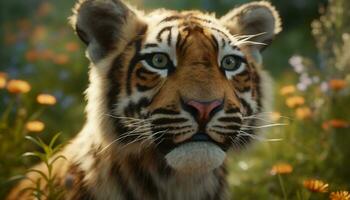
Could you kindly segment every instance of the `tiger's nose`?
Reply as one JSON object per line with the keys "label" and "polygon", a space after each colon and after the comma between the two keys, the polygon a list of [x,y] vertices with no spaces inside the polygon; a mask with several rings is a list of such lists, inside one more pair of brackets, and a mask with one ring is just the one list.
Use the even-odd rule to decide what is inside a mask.
{"label": "tiger's nose", "polygon": [[209,119],[214,112],[220,108],[222,108],[223,102],[222,100],[215,100],[207,102],[203,102],[194,100],[190,100],[186,102],[186,105],[190,107],[195,110],[196,114],[195,113],[197,120],[201,123],[205,123],[209,121]]}

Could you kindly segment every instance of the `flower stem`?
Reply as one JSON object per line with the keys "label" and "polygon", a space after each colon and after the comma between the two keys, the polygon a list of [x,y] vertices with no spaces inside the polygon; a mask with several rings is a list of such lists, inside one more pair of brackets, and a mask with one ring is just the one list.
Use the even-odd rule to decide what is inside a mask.
{"label": "flower stem", "polygon": [[280,174],[278,174],[278,178],[281,189],[283,194],[283,198],[284,200],[288,200],[286,192],[282,178]]}

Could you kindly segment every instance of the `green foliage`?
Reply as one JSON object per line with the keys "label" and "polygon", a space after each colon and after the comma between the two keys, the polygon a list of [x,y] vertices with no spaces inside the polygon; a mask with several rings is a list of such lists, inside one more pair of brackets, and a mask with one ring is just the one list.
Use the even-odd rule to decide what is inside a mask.
{"label": "green foliage", "polygon": [[[40,138],[34,138],[30,136],[26,136],[25,138],[35,144],[42,149],[43,153],[40,151],[27,152],[22,155],[25,157],[31,157],[38,158],[44,164],[47,169],[47,174],[37,169],[33,168],[27,170],[27,173],[36,173],[41,177],[36,180],[32,180],[30,177],[25,177],[34,183],[35,187],[29,187],[24,189],[24,191],[30,191],[32,196],[39,200],[44,199],[56,200],[63,199],[64,192],[63,188],[57,186],[56,180],[53,171],[53,166],[56,161],[60,159],[65,159],[65,157],[61,155],[58,155],[61,148],[64,144],[61,144],[54,146],[60,134],[56,134],[52,139],[48,145],[43,142]],[[44,189],[42,187],[42,183],[43,179],[46,185]]]}

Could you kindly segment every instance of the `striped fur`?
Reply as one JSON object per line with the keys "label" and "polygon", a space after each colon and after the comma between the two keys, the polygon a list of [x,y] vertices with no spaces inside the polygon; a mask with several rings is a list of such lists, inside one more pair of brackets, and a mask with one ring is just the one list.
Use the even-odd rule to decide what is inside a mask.
{"label": "striped fur", "polygon": [[[160,9],[147,14],[137,10],[118,0],[80,0],[75,7],[71,22],[79,37],[87,46],[87,55],[91,62],[90,71],[90,84],[86,92],[88,103],[86,110],[87,121],[83,129],[61,152],[67,159],[61,161],[54,166],[53,172],[57,177],[57,186],[65,188],[66,194],[65,199],[83,199],[98,200],[119,199],[123,200],[154,199],[184,200],[189,199],[229,199],[226,179],[225,154],[231,149],[239,149],[251,140],[254,133],[253,127],[257,125],[256,119],[245,120],[245,117],[260,113],[267,107],[266,102],[269,90],[263,85],[269,85],[269,79],[262,67],[260,51],[267,45],[280,30],[280,20],[274,8],[268,2],[257,2],[244,5],[233,10],[218,20],[214,15],[195,11],[178,12]],[[189,105],[188,101],[209,102],[218,99],[222,103],[204,118],[199,118],[199,112]],[[22,189],[31,185],[31,181],[23,180],[11,193],[7,199],[30,199],[27,192],[21,192]],[[235,60],[234,69],[224,68],[224,61],[227,57]],[[194,139],[197,133],[203,133],[207,139],[203,141]],[[41,179],[34,174],[27,175],[34,180]],[[44,169],[42,164],[35,167],[39,169]]]}

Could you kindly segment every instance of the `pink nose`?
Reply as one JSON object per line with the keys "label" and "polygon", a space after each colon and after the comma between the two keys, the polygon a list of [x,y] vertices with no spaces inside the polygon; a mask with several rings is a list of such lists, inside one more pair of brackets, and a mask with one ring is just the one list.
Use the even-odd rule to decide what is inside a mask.
{"label": "pink nose", "polygon": [[222,105],[222,101],[220,100],[215,100],[208,102],[201,102],[193,100],[189,100],[186,104],[196,110],[198,114],[197,113],[197,118],[199,121],[200,122],[207,122],[210,116],[210,112],[211,114],[213,110],[221,106]]}

